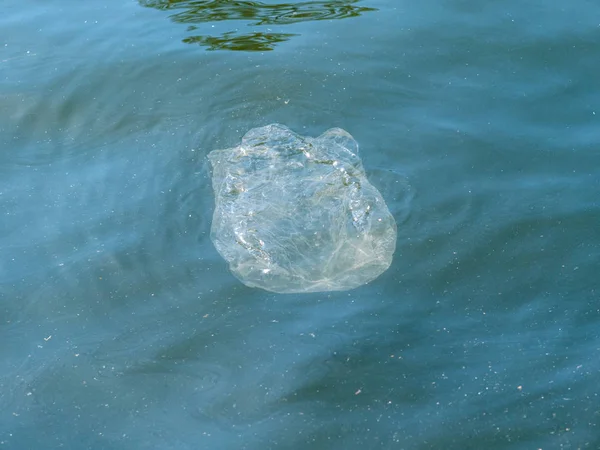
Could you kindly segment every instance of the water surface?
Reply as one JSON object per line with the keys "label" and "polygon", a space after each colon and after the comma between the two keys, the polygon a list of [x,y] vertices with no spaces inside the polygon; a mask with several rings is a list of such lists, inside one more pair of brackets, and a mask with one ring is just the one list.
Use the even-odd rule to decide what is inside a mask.
{"label": "water surface", "polygon": [[[600,113],[599,6],[593,2],[490,2],[429,0],[407,4],[381,0],[299,2],[292,4],[223,1],[59,3],[7,0],[0,27],[0,448],[148,449],[503,449],[600,448],[600,320],[598,262],[600,255]],[[249,128],[280,122],[301,134],[316,136],[331,127],[342,127],[356,138],[370,180],[380,189],[400,228],[393,266],[374,282],[355,290],[332,294],[278,295],[244,287],[230,273],[208,238],[214,202],[206,156],[213,149],[234,146]]]}

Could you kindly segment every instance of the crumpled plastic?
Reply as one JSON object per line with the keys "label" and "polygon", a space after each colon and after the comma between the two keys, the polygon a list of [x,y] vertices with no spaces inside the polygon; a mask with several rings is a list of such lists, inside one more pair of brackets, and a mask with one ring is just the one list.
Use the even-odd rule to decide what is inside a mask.
{"label": "crumpled plastic", "polygon": [[208,157],[212,167],[212,182],[215,195],[215,207],[211,230],[211,239],[220,255],[228,262],[231,272],[245,285],[279,293],[301,293],[349,290],[372,281],[389,268],[395,250],[397,233],[396,223],[381,194],[368,180],[358,153],[358,144],[349,133],[339,128],[330,129],[317,138],[303,137],[278,123],[248,131],[239,146],[211,152]]}

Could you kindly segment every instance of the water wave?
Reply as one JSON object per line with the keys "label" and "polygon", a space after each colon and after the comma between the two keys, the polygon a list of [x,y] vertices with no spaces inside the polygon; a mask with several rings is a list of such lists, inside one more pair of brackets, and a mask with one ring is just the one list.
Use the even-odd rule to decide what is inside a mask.
{"label": "water wave", "polygon": [[[377,11],[373,8],[354,5],[360,0],[309,1],[296,3],[267,4],[262,2],[214,0],[210,1],[199,0],[138,0],[141,6],[175,12],[169,17],[175,22],[189,25],[188,31],[198,30],[197,24],[227,21],[245,21],[251,27],[285,25],[310,21],[329,20],[356,17],[366,12]],[[288,40],[297,34],[271,31],[263,32],[254,30],[250,32],[240,32],[236,27],[235,31],[227,31],[216,36],[203,34],[186,37],[183,42],[203,45],[209,50],[260,51],[272,50],[276,44]]]}

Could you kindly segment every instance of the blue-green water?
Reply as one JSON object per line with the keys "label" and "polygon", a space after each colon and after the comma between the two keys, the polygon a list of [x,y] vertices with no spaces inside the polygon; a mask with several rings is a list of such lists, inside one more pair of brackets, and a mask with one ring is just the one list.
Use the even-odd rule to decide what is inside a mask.
{"label": "blue-green water", "polygon": [[[572,2],[443,0],[400,2],[388,0],[301,2],[293,4],[218,1],[174,2],[53,2],[5,0],[0,25],[0,449],[599,449],[600,443],[600,3],[582,0]],[[331,127],[342,127],[356,137],[369,178],[380,189],[398,223],[398,243],[392,267],[374,282],[350,292],[283,296],[245,287],[230,274],[208,237],[214,200],[206,156],[213,149],[236,145],[247,130],[273,122],[280,122],[301,134],[316,136]]]}

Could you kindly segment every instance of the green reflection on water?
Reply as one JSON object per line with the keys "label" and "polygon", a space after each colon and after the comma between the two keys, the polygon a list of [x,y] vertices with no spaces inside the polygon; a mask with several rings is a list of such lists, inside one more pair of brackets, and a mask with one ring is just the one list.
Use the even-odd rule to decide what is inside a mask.
{"label": "green reflection on water", "polygon": [[190,43],[196,43],[205,46],[210,50],[257,51],[263,51],[272,50],[276,43],[285,41],[297,34],[277,33],[263,33],[257,32],[239,35],[234,32],[227,32],[218,37],[210,36],[193,36],[183,39],[183,42]]}
{"label": "green reflection on water", "polygon": [[[375,8],[354,6],[359,0],[308,1],[296,3],[272,4],[248,1],[214,0],[210,1],[196,0],[138,0],[142,6],[171,11],[177,11],[169,17],[177,23],[194,24],[234,20],[248,21],[247,25],[256,27],[263,26],[285,25],[308,21],[339,19],[360,16],[363,12],[375,11]],[[237,30],[225,32],[218,36],[202,35],[196,35],[185,38],[182,42],[199,44],[213,50],[260,51],[272,50],[277,43],[285,41],[298,34],[276,32],[269,30],[265,32],[255,31],[244,33]],[[187,31],[194,31],[199,28],[192,24]]]}

